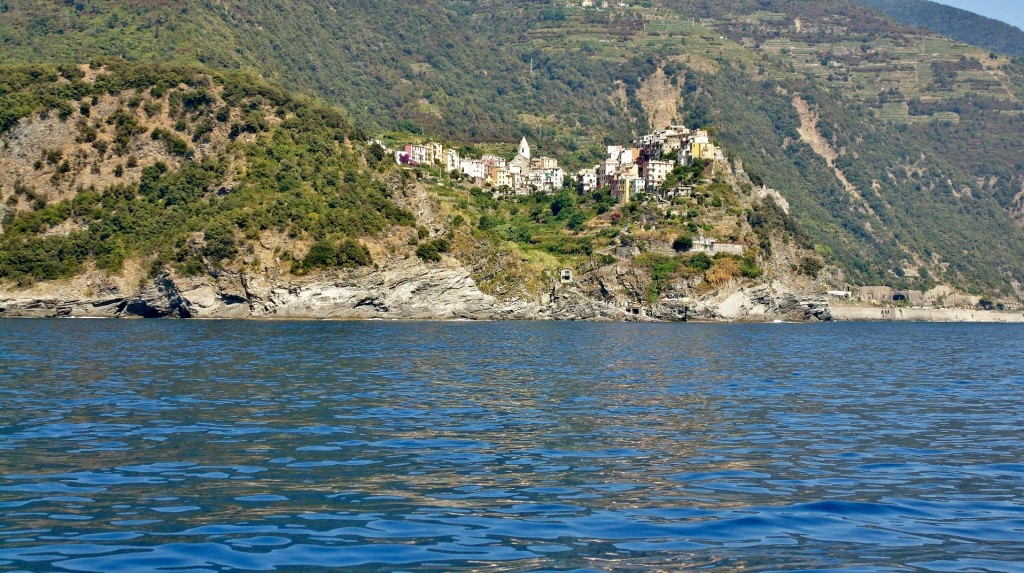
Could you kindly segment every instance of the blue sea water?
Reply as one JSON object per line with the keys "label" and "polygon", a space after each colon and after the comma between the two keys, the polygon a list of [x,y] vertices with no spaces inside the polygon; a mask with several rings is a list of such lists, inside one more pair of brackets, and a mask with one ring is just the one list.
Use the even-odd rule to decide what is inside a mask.
{"label": "blue sea water", "polygon": [[1008,325],[839,324],[825,325],[714,325],[678,324],[91,321],[0,320],[0,570],[98,572],[350,571],[1024,571],[1024,327]]}

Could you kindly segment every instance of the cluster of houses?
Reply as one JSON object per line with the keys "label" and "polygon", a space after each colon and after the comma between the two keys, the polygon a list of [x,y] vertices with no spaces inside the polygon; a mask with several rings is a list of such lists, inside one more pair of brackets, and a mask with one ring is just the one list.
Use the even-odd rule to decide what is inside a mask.
{"label": "cluster of houses", "polygon": [[608,146],[605,159],[595,167],[577,172],[577,184],[580,192],[584,193],[607,186],[620,203],[626,203],[639,193],[649,193],[669,196],[684,189],[660,189],[677,165],[691,166],[695,160],[715,161],[725,159],[721,148],[710,142],[709,133],[704,130],[691,130],[684,126],[675,125],[643,136],[635,140],[631,146]]}
{"label": "cluster of houses", "polygon": [[474,182],[490,186],[497,195],[524,195],[534,193],[553,193],[565,185],[565,173],[556,160],[549,157],[533,157],[529,144],[525,137],[520,142],[516,156],[510,160],[494,155],[484,155],[480,158],[462,158],[455,149],[445,148],[439,143],[407,144],[403,151],[396,151],[394,155],[397,164],[410,166],[431,165],[442,166],[447,173],[460,172]]}
{"label": "cluster of houses", "polygon": [[[578,192],[584,193],[607,187],[620,203],[627,203],[639,193],[657,194],[665,198],[690,190],[684,187],[661,189],[677,165],[690,166],[697,160],[715,161],[724,159],[723,150],[711,142],[707,130],[691,130],[684,126],[674,125],[638,138],[630,146],[608,145],[605,159],[593,168],[580,170],[575,181]],[[455,149],[445,147],[438,143],[406,144],[403,150],[393,152],[397,164],[408,166],[437,166],[449,173],[459,172],[475,183],[491,187],[496,196],[526,195],[533,193],[552,193],[564,187],[567,175],[555,159],[548,157],[533,157],[525,136],[520,142],[516,156],[510,159],[488,154],[478,158],[460,157]]]}

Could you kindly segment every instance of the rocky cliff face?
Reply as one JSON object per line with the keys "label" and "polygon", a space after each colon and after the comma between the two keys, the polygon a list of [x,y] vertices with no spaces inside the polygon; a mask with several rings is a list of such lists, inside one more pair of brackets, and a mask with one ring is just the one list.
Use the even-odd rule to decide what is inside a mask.
{"label": "rocky cliff face", "polygon": [[388,260],[378,268],[339,272],[326,272],[304,277],[243,272],[227,272],[218,276],[182,277],[165,274],[133,288],[127,280],[113,280],[95,273],[66,282],[38,285],[28,289],[0,290],[0,316],[49,317],[148,317],[210,318],[455,319],[529,318],[533,309],[528,304],[504,305],[479,290],[469,273],[456,263],[428,266],[415,259]]}
{"label": "rocky cliff face", "polygon": [[830,320],[828,301],[795,293],[781,283],[737,290],[722,291],[698,300],[663,301],[649,308],[631,308],[590,294],[590,284],[559,285],[536,300],[517,298],[500,300],[481,291],[467,269],[450,257],[438,265],[427,265],[416,259],[395,257],[372,269],[320,273],[305,277],[253,272],[225,272],[217,276],[181,277],[169,274],[133,282],[131,276],[112,278],[100,273],[87,273],[65,282],[39,284],[27,289],[0,289],[0,317],[77,317],[210,318],[233,319],[256,318],[321,319],[486,320],[728,320],[768,321],[773,320]]}

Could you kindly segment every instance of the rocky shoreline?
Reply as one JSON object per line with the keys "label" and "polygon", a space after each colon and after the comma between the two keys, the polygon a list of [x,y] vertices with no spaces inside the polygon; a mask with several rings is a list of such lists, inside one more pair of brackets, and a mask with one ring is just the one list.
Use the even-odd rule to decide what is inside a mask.
{"label": "rocky shoreline", "polygon": [[793,292],[779,283],[724,289],[697,299],[666,299],[644,308],[624,306],[619,300],[596,298],[586,284],[557,285],[539,297],[512,296],[500,299],[481,291],[468,269],[452,259],[431,266],[413,258],[397,257],[378,267],[316,274],[300,278],[282,273],[226,272],[198,277],[181,277],[166,273],[154,278],[111,277],[99,272],[84,273],[67,281],[37,284],[25,289],[0,288],[0,317],[161,318],[260,319],[332,319],[465,320],[745,321],[749,322],[794,321],[831,321],[830,304],[822,298]]}
{"label": "rocky shoreline", "polygon": [[251,272],[225,272],[215,276],[179,277],[168,274],[144,281],[134,288],[125,284],[128,280],[111,280],[102,276],[80,276],[66,283],[38,285],[30,289],[0,292],[0,316],[16,317],[171,318],[341,318],[360,319],[383,318],[418,319],[502,318],[516,315],[521,309],[500,306],[495,299],[480,292],[465,269],[412,264],[344,273],[325,273],[312,277],[283,277]]}
{"label": "rocky shoreline", "polygon": [[453,258],[431,266],[413,258],[396,257],[377,267],[300,276],[277,273],[239,271],[184,278],[167,273],[154,278],[113,277],[97,272],[84,273],[64,282],[40,283],[24,289],[0,288],[0,317],[264,319],[413,320],[560,320],[676,322],[814,322],[843,321],[1024,323],[1024,313],[957,309],[862,306],[832,302],[779,281],[749,286],[734,285],[700,297],[666,298],[646,307],[626,306],[619,299],[595,297],[593,285],[576,283],[555,285],[541,297],[512,296],[501,299],[481,291],[469,270]]}

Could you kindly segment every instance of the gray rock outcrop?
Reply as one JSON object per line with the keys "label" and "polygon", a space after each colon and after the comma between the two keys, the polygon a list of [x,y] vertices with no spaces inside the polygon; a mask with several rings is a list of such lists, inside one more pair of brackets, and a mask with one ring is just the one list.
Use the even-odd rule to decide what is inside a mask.
{"label": "gray rock outcrop", "polygon": [[497,319],[530,318],[530,304],[501,305],[495,298],[480,291],[467,269],[452,261],[439,265],[427,265],[414,258],[396,258],[377,268],[328,272],[302,277],[277,274],[242,272],[199,277],[177,277],[167,274],[148,280],[133,293],[114,286],[91,294],[76,285],[61,285],[46,289],[36,288],[29,292],[0,292],[0,316],[56,317],[294,318],[373,319]]}

